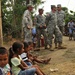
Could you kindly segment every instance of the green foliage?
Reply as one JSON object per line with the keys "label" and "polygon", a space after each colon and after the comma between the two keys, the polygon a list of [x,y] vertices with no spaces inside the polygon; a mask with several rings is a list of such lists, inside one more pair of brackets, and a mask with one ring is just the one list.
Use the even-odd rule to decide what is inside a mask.
{"label": "green foliage", "polygon": [[[24,12],[26,9],[27,2],[30,0],[2,0],[2,18],[3,30],[3,34],[6,35],[10,34],[11,35],[14,37],[19,37],[21,33],[22,25],[22,16]],[[32,0],[33,5],[36,7],[41,3],[41,0]],[[8,8],[8,9],[7,10],[7,8]],[[18,36],[18,34],[19,34],[19,35]]]}
{"label": "green foliage", "polygon": [[73,13],[72,9],[71,11],[70,9],[70,13]]}
{"label": "green foliage", "polygon": [[2,5],[1,3],[2,7],[2,24],[3,30],[3,34],[9,34],[9,33],[11,29],[11,23],[10,25],[11,21],[12,12],[7,10],[6,8],[7,8],[6,2],[8,2],[6,0],[2,0]]}
{"label": "green foliage", "polygon": [[[3,34],[6,35],[10,34],[11,35],[14,37],[18,37],[21,36],[17,34],[21,34],[22,24],[22,16],[24,12],[26,9],[27,2],[30,0],[13,0],[15,1],[11,0],[2,0],[2,22],[3,26],[2,24],[3,28]],[[65,19],[66,25],[70,19],[71,19],[75,20],[75,12],[71,10],[70,9],[70,13],[68,12],[68,8],[64,7],[61,8],[65,11],[66,15]],[[44,3],[40,0],[32,0],[32,2],[35,7],[35,10],[39,4]],[[8,7],[8,11],[7,9]]]}
{"label": "green foliage", "polygon": [[68,12],[68,8],[64,7],[62,7],[62,10],[66,12],[64,13],[66,14],[65,21],[66,25],[71,19],[74,20],[75,20],[75,12],[71,10],[70,9],[70,13]]}

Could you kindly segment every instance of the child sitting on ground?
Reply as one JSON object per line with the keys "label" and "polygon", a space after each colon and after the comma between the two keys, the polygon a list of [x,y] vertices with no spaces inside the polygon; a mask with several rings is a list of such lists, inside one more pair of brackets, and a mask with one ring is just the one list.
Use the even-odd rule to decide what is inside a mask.
{"label": "child sitting on ground", "polygon": [[[29,63],[31,61],[32,62],[36,61],[36,62],[45,64],[50,63],[48,62],[52,59],[51,58],[45,59],[38,59],[37,56],[32,55],[30,52],[30,50],[32,50],[33,49],[32,44],[31,42],[27,42],[29,43],[25,42],[23,43],[24,45],[24,49],[25,55],[22,56],[21,54],[22,59]],[[24,54],[24,53],[23,52],[23,54]]]}
{"label": "child sitting on ground", "polygon": [[9,63],[8,65],[8,52],[6,48],[2,47],[0,47],[0,75],[11,75]]}
{"label": "child sitting on ground", "polygon": [[12,69],[13,74],[16,75],[34,75],[36,73],[38,75],[44,75],[46,74],[42,73],[38,67],[31,67],[33,66],[29,67],[24,61],[23,62],[20,56],[24,51],[23,47],[24,49],[24,45],[23,44],[18,42],[14,42],[11,48],[9,49],[12,51],[8,51],[11,53],[9,54],[14,56],[11,56],[10,60],[10,64]]}

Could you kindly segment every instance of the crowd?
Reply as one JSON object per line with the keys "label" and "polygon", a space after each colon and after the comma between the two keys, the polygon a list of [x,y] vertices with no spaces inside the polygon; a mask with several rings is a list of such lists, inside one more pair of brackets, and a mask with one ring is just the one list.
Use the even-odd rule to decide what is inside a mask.
{"label": "crowd", "polygon": [[[58,3],[57,8],[55,5],[51,5],[51,12],[45,17],[43,14],[44,10],[41,8],[38,9],[38,15],[35,15],[34,18],[33,22],[30,14],[33,8],[33,6],[32,5],[28,5],[27,9],[24,13],[23,18],[23,23],[22,21],[23,26],[25,39],[23,40],[28,41],[32,41],[32,31],[35,26],[36,34],[33,35],[33,42],[35,45],[37,40],[37,44],[36,47],[40,49],[41,44],[40,43],[41,35],[45,36],[44,37],[44,45],[45,49],[46,49],[50,48],[48,49],[53,50],[52,47],[52,40],[54,35],[55,39],[54,37],[55,41],[54,39],[55,47],[56,48],[63,49],[67,47],[62,46],[62,43],[63,39],[62,41],[63,37],[62,38],[64,30],[64,26],[65,22],[64,24],[65,20],[64,22],[65,17],[65,13],[64,12],[61,8],[61,5],[59,4]],[[48,46],[50,47],[47,47]]]}
{"label": "crowd", "polygon": [[[51,12],[45,16],[43,14],[44,10],[42,8],[38,9],[38,15],[34,16],[34,18],[32,21],[31,13],[33,9],[33,6],[30,4],[27,5],[27,11],[26,9],[23,15],[23,20],[22,20],[24,35],[24,42],[14,42],[10,48],[9,49],[8,51],[5,47],[0,47],[0,75],[36,75],[34,74],[39,75],[46,75],[40,68],[38,65],[32,63],[36,62],[46,64],[51,60],[51,58],[43,59],[39,59],[36,55],[35,57],[32,53],[31,55],[31,50],[33,50],[35,48],[40,50],[41,45],[40,40],[41,38],[42,45],[46,48],[44,49],[52,50],[53,52],[52,42],[54,37],[54,40],[55,48],[60,49],[65,49],[67,48],[62,45],[63,43],[63,38],[65,22],[64,19],[65,21],[65,14],[63,10],[61,9],[61,5],[59,4],[58,3],[57,8],[55,5],[51,5]],[[69,39],[70,40],[72,40],[72,36],[73,37],[75,41],[75,25],[73,21],[72,20],[68,23]]]}

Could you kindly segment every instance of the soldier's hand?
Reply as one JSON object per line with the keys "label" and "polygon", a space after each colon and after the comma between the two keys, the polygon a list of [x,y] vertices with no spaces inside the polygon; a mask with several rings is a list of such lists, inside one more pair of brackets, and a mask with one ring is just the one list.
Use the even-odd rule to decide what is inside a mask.
{"label": "soldier's hand", "polygon": [[46,23],[44,26],[46,27]]}
{"label": "soldier's hand", "polygon": [[40,27],[41,28],[42,28],[41,24]]}
{"label": "soldier's hand", "polygon": [[29,29],[31,29],[31,27],[29,26],[26,27]]}
{"label": "soldier's hand", "polygon": [[46,25],[42,26],[45,28],[46,28]]}

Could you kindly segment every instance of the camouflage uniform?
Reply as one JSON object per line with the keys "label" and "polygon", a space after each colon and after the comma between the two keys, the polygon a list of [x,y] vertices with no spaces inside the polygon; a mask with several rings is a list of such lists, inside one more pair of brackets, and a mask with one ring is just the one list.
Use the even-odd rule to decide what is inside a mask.
{"label": "camouflage uniform", "polygon": [[[59,28],[62,33],[64,32],[65,20],[64,21],[65,17],[65,12],[62,10],[58,11],[57,9],[57,24]],[[57,5],[57,7],[61,7],[61,5]]]}
{"label": "camouflage uniform", "polygon": [[48,38],[48,43],[51,47],[52,46],[52,42],[53,34],[55,34],[56,40],[56,42],[61,43],[62,43],[62,35],[57,25],[57,16],[56,12],[54,13],[51,11],[49,15],[46,19],[46,23],[49,25],[47,25],[48,35],[49,33]]}
{"label": "camouflage uniform", "polygon": [[[33,24],[32,22],[31,13],[30,14],[29,10],[26,10],[24,13],[22,23],[25,36],[25,41],[28,41],[26,42],[31,41],[32,41],[32,34],[31,30]],[[31,28],[29,29],[28,30],[27,26],[30,26]]]}
{"label": "camouflage uniform", "polygon": [[[37,36],[38,42],[37,40],[38,47],[40,47],[40,43],[41,35],[42,33],[44,35],[45,43],[45,48],[47,45],[47,40],[46,33],[44,25],[46,25],[45,22],[45,17],[41,15],[37,15],[34,22],[35,22],[37,32]],[[42,26],[42,28],[39,27]]]}

